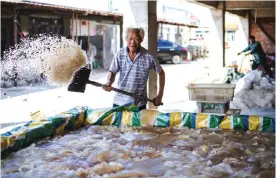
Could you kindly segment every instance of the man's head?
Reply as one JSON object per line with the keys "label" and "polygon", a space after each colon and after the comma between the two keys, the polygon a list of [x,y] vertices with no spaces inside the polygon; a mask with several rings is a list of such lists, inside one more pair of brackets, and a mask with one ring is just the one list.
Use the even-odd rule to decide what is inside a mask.
{"label": "man's head", "polygon": [[127,45],[130,51],[137,51],[137,50],[140,46],[144,38],[144,30],[141,28],[127,28],[126,33],[125,40],[126,38],[127,44]]}
{"label": "man's head", "polygon": [[254,36],[250,36],[249,39],[249,43],[251,44],[255,42],[255,37]]}

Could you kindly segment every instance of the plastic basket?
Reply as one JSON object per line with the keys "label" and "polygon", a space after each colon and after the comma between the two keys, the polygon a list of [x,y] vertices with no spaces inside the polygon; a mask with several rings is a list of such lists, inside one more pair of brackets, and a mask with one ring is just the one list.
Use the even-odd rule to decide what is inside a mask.
{"label": "plastic basket", "polygon": [[188,84],[189,98],[190,100],[202,102],[206,101],[217,102],[223,102],[232,101],[234,94],[235,84],[190,84],[189,86]]}

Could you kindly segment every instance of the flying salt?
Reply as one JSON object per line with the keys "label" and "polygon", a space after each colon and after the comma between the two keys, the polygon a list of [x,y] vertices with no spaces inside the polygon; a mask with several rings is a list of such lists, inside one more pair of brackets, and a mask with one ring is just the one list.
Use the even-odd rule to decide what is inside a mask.
{"label": "flying salt", "polygon": [[73,72],[86,64],[86,57],[85,52],[81,50],[80,46],[70,39],[66,39],[65,37],[54,35],[47,35],[41,34],[34,37],[27,38],[23,40],[18,44],[6,51],[3,56],[1,63],[2,70],[1,71],[2,82],[2,87],[8,87],[14,85],[16,86],[21,85],[25,85],[36,82],[42,82],[46,77],[46,82],[49,84],[67,84],[71,79]]}

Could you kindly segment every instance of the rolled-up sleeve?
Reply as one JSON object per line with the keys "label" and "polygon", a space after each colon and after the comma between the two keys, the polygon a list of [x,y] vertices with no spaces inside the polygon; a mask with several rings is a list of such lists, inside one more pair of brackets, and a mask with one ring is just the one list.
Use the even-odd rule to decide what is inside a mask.
{"label": "rolled-up sleeve", "polygon": [[120,56],[118,52],[114,57],[111,63],[109,70],[110,72],[115,73],[119,72],[120,68],[119,62],[120,58],[119,56]]}
{"label": "rolled-up sleeve", "polygon": [[154,57],[152,57],[152,61],[151,59],[152,63],[151,67],[152,65],[152,67],[156,73],[159,73],[163,70],[158,60]]}

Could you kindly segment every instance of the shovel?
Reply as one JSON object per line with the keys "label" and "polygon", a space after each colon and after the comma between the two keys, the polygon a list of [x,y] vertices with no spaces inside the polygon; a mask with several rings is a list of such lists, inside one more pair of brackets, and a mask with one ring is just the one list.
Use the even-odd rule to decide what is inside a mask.
{"label": "shovel", "polygon": [[[105,85],[94,81],[90,81],[89,78],[91,71],[92,70],[86,67],[82,67],[73,74],[73,78],[69,85],[68,86],[68,91],[84,93],[86,88],[86,84],[90,84],[95,86],[98,87],[102,87]],[[154,103],[154,100],[152,99],[146,98],[140,95],[132,94],[134,93],[129,92],[119,89],[112,87],[111,86],[111,90],[112,90],[119,93],[127,95],[139,100],[143,101],[147,101],[153,103]],[[163,103],[162,104],[163,106]]]}

